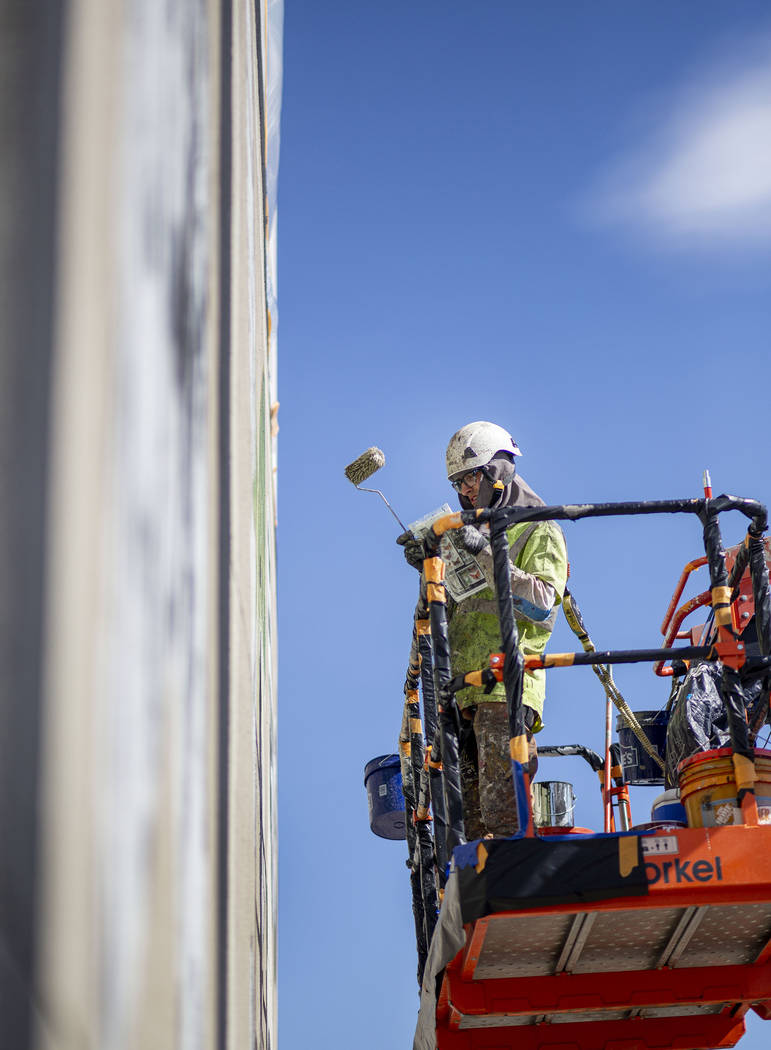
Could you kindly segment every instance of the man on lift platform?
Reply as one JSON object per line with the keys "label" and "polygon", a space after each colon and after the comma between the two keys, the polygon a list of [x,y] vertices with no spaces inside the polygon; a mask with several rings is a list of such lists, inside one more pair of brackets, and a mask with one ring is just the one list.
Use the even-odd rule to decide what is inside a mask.
{"label": "man on lift platform", "polygon": [[[504,686],[497,682],[490,692],[471,686],[457,695],[466,731],[462,737],[460,761],[466,839],[471,840],[488,836],[508,836],[517,831],[509,748],[510,735]],[[541,655],[548,642],[567,581],[567,554],[563,532],[555,522],[516,523],[507,530],[511,588],[521,650],[524,655]],[[520,506],[545,506],[544,502],[516,472],[516,457],[522,454],[509,432],[492,422],[478,421],[464,426],[451,437],[446,454],[447,474],[464,510]],[[490,654],[500,649],[501,642],[488,526],[467,525],[458,531],[459,541],[475,559],[488,584],[484,590],[459,602],[448,601],[449,635],[453,675],[458,675],[487,666]],[[526,770],[533,777],[537,767],[537,750],[533,736],[542,727],[546,672],[535,670],[525,672],[522,693],[529,747],[529,764]],[[406,532],[396,541],[403,545],[407,562],[420,569],[424,554],[422,544]]]}

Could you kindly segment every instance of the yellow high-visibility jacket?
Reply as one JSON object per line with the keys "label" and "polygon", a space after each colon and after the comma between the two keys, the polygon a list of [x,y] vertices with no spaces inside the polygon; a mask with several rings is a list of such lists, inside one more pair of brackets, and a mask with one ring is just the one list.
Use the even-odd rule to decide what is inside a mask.
{"label": "yellow high-visibility jacket", "polygon": [[[566,543],[561,529],[554,521],[515,523],[507,531],[512,569],[512,593],[519,637],[519,646],[524,655],[540,655],[544,651],[556,621],[557,611],[567,582],[568,566]],[[495,591],[489,586],[484,590],[455,604],[450,608],[449,636],[453,676],[488,667],[490,653],[502,650]],[[523,703],[534,709],[538,717],[535,728],[541,725],[545,692],[545,670],[525,671],[523,686]],[[487,696],[481,688],[469,687],[456,695],[459,705],[464,708],[485,701],[506,701],[503,683],[497,683]],[[489,552],[476,557],[486,576],[492,582],[492,560]],[[553,588],[554,603],[548,610],[538,603],[544,591],[543,584]]]}

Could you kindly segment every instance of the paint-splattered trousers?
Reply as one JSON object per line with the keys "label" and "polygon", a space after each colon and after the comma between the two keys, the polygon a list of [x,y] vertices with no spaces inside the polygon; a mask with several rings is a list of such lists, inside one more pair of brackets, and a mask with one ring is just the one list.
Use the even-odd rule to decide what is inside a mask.
{"label": "paint-splattered trousers", "polygon": [[[506,836],[514,834],[518,829],[512,780],[509,742],[510,734],[506,704],[499,702],[483,702],[478,704],[473,714],[471,726],[465,726],[460,752],[460,768],[466,838],[470,841],[487,835]],[[532,734],[527,730],[529,761],[525,770],[533,779],[538,766],[537,747]],[[534,724],[535,711],[525,707],[526,724]]]}

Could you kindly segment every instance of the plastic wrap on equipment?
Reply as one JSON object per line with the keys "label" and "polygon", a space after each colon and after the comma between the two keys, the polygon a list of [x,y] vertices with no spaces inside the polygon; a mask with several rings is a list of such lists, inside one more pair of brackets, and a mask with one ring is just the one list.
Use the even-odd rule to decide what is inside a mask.
{"label": "plastic wrap on equipment", "polygon": [[[666,743],[666,782],[668,787],[676,787],[678,783],[677,768],[683,760],[693,754],[731,745],[725,706],[720,692],[721,664],[701,662],[693,665],[686,674],[678,691],[668,725]],[[761,680],[744,685],[748,724],[755,729],[765,720],[768,696]]]}

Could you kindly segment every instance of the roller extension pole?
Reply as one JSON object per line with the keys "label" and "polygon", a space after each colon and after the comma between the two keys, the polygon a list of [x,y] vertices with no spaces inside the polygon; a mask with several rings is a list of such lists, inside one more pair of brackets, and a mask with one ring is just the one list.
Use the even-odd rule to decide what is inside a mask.
{"label": "roller extension pole", "polygon": [[362,487],[361,483],[366,480],[385,465],[385,456],[380,448],[373,446],[368,449],[354,461],[346,467],[344,471],[345,475],[359,491],[374,493],[379,495],[404,532],[408,531],[381,490]]}

